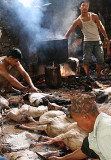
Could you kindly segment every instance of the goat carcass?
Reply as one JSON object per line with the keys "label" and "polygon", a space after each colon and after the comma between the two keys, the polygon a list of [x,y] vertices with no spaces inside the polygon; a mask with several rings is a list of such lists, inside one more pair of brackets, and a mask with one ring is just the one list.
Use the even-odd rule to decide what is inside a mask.
{"label": "goat carcass", "polygon": [[[70,127],[67,128],[65,133],[63,133],[57,136],[52,138],[50,137],[42,136],[42,139],[48,140],[49,141],[38,143],[38,142],[31,146],[37,146],[46,144],[49,145],[56,142],[65,142],[63,143],[73,151],[79,148],[82,144],[83,140],[87,135],[87,134],[84,130],[79,127],[78,126],[76,122],[75,122],[71,124]],[[36,141],[37,141],[35,138],[30,135],[27,134],[28,137]]]}
{"label": "goat carcass", "polygon": [[25,104],[20,108],[12,108],[8,111],[7,116],[8,117],[13,120],[19,122],[26,121],[26,118],[29,116],[35,118],[39,117],[43,114],[48,111],[48,107],[47,106],[43,106],[35,107]]}
{"label": "goat carcass", "polygon": [[96,96],[96,102],[98,103],[102,103],[107,102],[107,103],[111,101],[111,87],[106,87],[108,88],[94,89],[95,90],[91,93],[94,93]]}
{"label": "goat carcass", "polygon": [[20,127],[32,130],[34,129],[35,130],[44,130],[47,134],[48,135],[51,137],[54,137],[62,133],[65,133],[67,128],[73,121],[71,118],[71,120],[67,117],[65,113],[61,111],[49,111],[45,113],[41,116],[40,117],[38,122],[35,122],[37,121],[30,119],[36,124],[35,128],[33,127],[27,127],[23,125],[20,125]]}
{"label": "goat carcass", "polygon": [[50,104],[56,107],[55,108],[55,109],[59,109],[63,107],[57,105],[65,104],[69,104],[72,102],[69,100],[64,100],[61,98],[59,98],[54,95],[43,93],[28,93],[30,94],[26,94],[24,97],[24,100],[29,100],[30,104],[34,106],[45,105],[50,105]]}
{"label": "goat carcass", "polygon": [[[28,129],[33,130],[44,130],[47,134],[48,136],[53,137],[54,137],[53,141],[62,141],[73,150],[74,150],[80,147],[82,143],[83,140],[87,134],[83,130],[78,127],[76,122],[73,124],[74,121],[71,119],[67,118],[66,114],[64,112],[60,111],[49,111],[45,113],[39,118],[39,122],[35,122],[36,124],[40,124],[35,127],[27,127],[24,125],[19,125],[20,128]],[[70,128],[68,132],[67,129],[69,128],[70,125]]]}
{"label": "goat carcass", "polygon": [[56,156],[60,156],[60,152],[59,151],[55,151],[41,152],[36,152],[36,153],[32,151],[26,150],[25,151],[21,151],[9,153],[4,154],[4,156],[8,158],[8,160],[39,160],[42,158],[38,158],[41,156],[38,156],[38,154],[43,156],[41,157],[44,157],[44,159],[49,159],[46,157],[49,157],[53,155],[54,156],[55,155]]}
{"label": "goat carcass", "polygon": [[[83,141],[83,140],[87,135],[87,133],[85,131],[78,127],[77,122],[73,123],[73,119],[72,121],[66,117],[65,113],[64,113],[61,111],[49,111],[45,113],[39,118],[39,122],[34,122],[38,125],[35,127],[27,127],[23,125],[18,126],[21,128],[24,128],[32,130],[44,130],[47,134],[49,136],[55,138],[47,138],[51,141],[42,143],[40,144],[50,144],[57,141],[62,141],[72,150],[78,149],[81,145]],[[103,106],[105,107],[99,108],[100,113],[101,111],[105,112],[110,115],[110,107],[109,110],[107,105],[107,107]],[[39,145],[38,142],[37,145]],[[44,125],[39,125],[42,124]]]}
{"label": "goat carcass", "polygon": [[1,109],[9,109],[10,107],[9,108],[9,104],[8,100],[3,97],[0,97]]}
{"label": "goat carcass", "polygon": [[29,93],[24,96],[24,100],[29,100],[30,104],[34,106],[38,106],[42,104],[43,104],[47,103],[46,104],[48,103],[47,98],[47,97],[51,97],[53,96],[48,94],[42,93]]}
{"label": "goat carcass", "polygon": [[37,153],[32,152],[34,151],[24,150],[26,151],[22,151],[9,153],[4,154],[4,156],[8,158],[8,160],[18,160],[16,159],[21,160],[40,160],[36,154]]}

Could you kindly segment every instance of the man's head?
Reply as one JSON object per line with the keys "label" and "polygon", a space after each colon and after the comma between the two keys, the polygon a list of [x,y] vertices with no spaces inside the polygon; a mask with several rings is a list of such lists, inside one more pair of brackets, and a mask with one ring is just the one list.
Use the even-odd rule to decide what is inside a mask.
{"label": "man's head", "polygon": [[81,13],[87,13],[89,9],[89,1],[88,0],[84,0],[80,2],[80,9]]}
{"label": "man's head", "polygon": [[71,109],[71,114],[73,119],[77,122],[78,126],[87,131],[87,132],[91,132],[93,130],[94,124],[96,118],[99,113],[97,108],[95,100],[95,96],[87,94],[78,94],[74,96],[73,96],[71,100],[72,104]]}
{"label": "man's head", "polygon": [[7,54],[8,62],[11,64],[9,65],[14,65],[23,58],[21,51],[17,48],[13,47],[15,48],[13,48],[10,50],[9,51]]}
{"label": "man's head", "polygon": [[17,59],[21,60],[23,57],[21,52],[20,49],[13,47],[12,50],[11,48],[7,54],[7,57],[12,56],[13,59]]}

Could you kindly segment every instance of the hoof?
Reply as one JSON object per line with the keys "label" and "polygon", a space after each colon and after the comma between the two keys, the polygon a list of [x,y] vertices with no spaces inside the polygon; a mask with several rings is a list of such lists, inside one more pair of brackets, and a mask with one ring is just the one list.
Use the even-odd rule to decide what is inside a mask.
{"label": "hoof", "polygon": [[31,144],[29,148],[34,148],[36,146],[33,144]]}
{"label": "hoof", "polygon": [[20,128],[20,124],[16,124],[15,127],[16,128]]}
{"label": "hoof", "polygon": [[25,115],[24,119],[25,117],[26,121],[27,119],[28,121],[30,116],[29,115]]}
{"label": "hoof", "polygon": [[42,136],[41,135],[38,139],[38,142],[42,140]]}

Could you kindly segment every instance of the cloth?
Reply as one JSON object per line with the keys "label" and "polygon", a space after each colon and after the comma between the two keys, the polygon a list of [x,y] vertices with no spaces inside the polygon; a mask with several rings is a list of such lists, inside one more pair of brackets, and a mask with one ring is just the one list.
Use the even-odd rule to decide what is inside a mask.
{"label": "cloth", "polygon": [[94,125],[94,130],[90,133],[89,134],[88,138],[89,144],[89,148],[93,150],[100,158],[102,160],[111,160],[111,116],[110,116],[106,114],[101,112],[97,117]]}
{"label": "cloth", "polygon": [[89,21],[85,21],[85,23],[82,19],[80,15],[80,20],[82,23],[82,29],[81,29],[83,33],[84,37],[84,41],[99,41],[100,39],[98,28],[96,24],[92,19],[92,13],[91,12],[87,13],[90,15],[90,20]]}
{"label": "cloth", "polygon": [[87,113],[93,112],[97,110],[95,99],[95,96],[91,94],[78,94],[74,95],[71,99],[72,104],[71,109],[72,112],[79,113],[84,113],[82,112]]}
{"label": "cloth", "polygon": [[89,148],[88,135],[83,141],[83,143],[81,147],[82,152],[88,156],[90,158],[92,158],[97,159],[95,158],[99,159],[99,157],[94,151]]}
{"label": "cloth", "polygon": [[102,43],[101,41],[91,41],[93,42],[89,41],[90,42],[84,41],[83,44],[83,64],[85,65],[89,65],[89,64],[92,60],[92,52],[96,58],[96,63],[99,65],[103,65],[104,63],[104,53]]}

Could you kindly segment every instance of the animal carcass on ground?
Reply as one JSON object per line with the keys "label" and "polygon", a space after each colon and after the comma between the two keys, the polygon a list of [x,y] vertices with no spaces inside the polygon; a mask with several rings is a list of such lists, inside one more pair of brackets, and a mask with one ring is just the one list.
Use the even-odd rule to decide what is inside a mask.
{"label": "animal carcass on ground", "polygon": [[0,99],[0,103],[1,109],[9,109],[10,107],[9,108],[9,104],[8,100],[1,96]]}
{"label": "animal carcass on ground", "polygon": [[[55,141],[63,141],[70,149],[74,150],[80,147],[82,143],[84,138],[86,137],[87,133],[78,127],[76,122],[75,122],[71,119],[67,117],[65,113],[61,111],[49,111],[45,113],[39,118],[39,122],[35,122],[36,124],[36,126],[34,127],[28,127],[24,125],[19,125],[20,129],[21,128],[32,130],[44,130],[50,138],[51,137],[56,137],[52,140]],[[69,128],[69,132],[68,130]]]}
{"label": "animal carcass on ground", "polygon": [[32,117],[35,118],[39,117],[43,114],[48,111],[48,107],[46,106],[40,105],[42,106],[36,107],[31,106],[29,105],[25,104],[23,105],[19,108],[11,108],[7,113],[7,117],[15,121],[20,122],[26,121],[28,118],[28,117]]}
{"label": "animal carcass on ground", "polygon": [[[37,126],[33,127],[29,127],[22,125],[18,126],[21,128],[24,128],[32,130],[44,130],[47,134],[49,137],[46,137],[44,138],[49,140],[49,142],[42,143],[38,144],[38,143],[34,145],[48,144],[52,144],[51,143],[59,141],[63,141],[71,150],[75,150],[79,148],[82,144],[83,140],[87,135],[87,133],[80,128],[78,126],[76,122],[73,122],[73,120],[68,118],[67,117],[64,112],[60,111],[49,111],[45,113],[40,117],[39,122],[35,122]],[[109,106],[102,106],[104,107],[100,107],[99,110],[100,112],[104,112],[110,115],[111,115],[111,110]],[[55,138],[48,138],[50,137],[54,137]]]}

